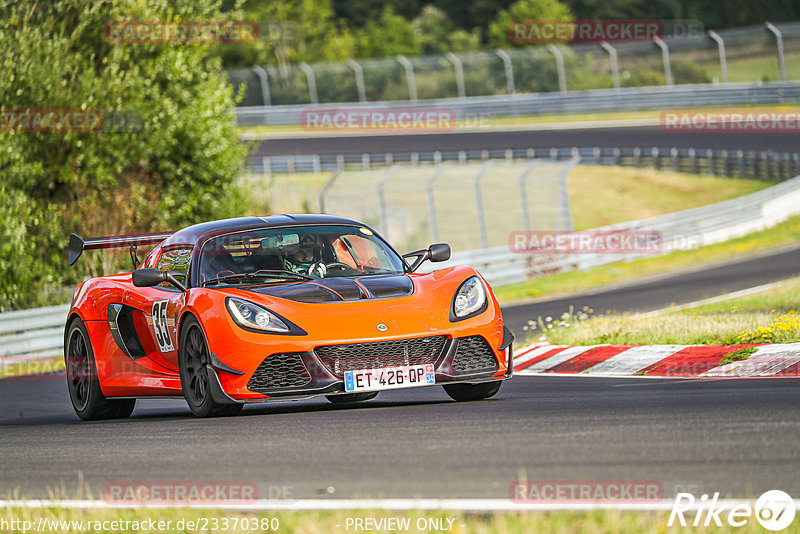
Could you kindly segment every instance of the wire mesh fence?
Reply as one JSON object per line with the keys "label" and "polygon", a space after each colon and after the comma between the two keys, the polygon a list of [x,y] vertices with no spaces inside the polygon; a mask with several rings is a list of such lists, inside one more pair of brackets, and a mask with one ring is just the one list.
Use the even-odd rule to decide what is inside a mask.
{"label": "wire mesh fence", "polygon": [[335,172],[319,195],[320,211],[356,219],[376,228],[402,252],[426,247],[432,242],[448,242],[456,250],[471,250],[503,245],[511,232],[526,229],[571,230],[572,223],[567,192],[567,176],[575,164],[574,160],[561,161],[541,159],[522,162],[496,160],[460,165],[448,163],[417,167],[395,165],[387,168],[364,171]]}
{"label": "wire mesh fence", "polygon": [[800,80],[800,21],[773,25],[769,24],[666,39],[658,42],[631,42],[561,45],[539,45],[500,50],[337,62],[228,69],[227,74],[235,88],[246,86],[240,106],[270,106],[346,102],[365,102],[417,100],[525,93],[538,93],[579,90],[693,84]]}

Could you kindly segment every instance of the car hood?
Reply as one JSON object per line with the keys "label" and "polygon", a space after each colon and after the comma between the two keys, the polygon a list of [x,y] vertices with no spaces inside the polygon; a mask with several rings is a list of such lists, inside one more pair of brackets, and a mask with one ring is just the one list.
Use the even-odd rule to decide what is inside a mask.
{"label": "car hood", "polygon": [[[406,337],[433,335],[455,331],[465,332],[476,325],[497,321],[500,317],[499,305],[487,285],[488,308],[486,312],[467,320],[454,322],[450,319],[453,297],[458,288],[467,278],[478,274],[473,267],[455,266],[436,270],[429,273],[416,273],[328,279],[257,286],[192,288],[188,293],[187,309],[202,319],[205,328],[222,330],[234,327],[237,335],[245,337],[254,336],[256,341],[265,337],[237,327],[226,309],[225,299],[232,297],[250,301],[292,322],[307,332],[308,336],[281,336],[282,343],[297,343],[292,350],[300,350],[309,344],[327,344],[336,340],[359,340],[365,342],[381,340],[399,336]],[[357,298],[359,287],[364,287],[366,298]],[[342,295],[343,287],[351,288],[346,300]],[[502,339],[502,322],[497,322],[498,336]],[[376,329],[378,324],[388,327],[385,331]]]}
{"label": "car hood", "polygon": [[241,289],[279,298],[305,303],[321,303],[396,298],[408,296],[414,292],[414,284],[408,275],[374,275],[354,278],[326,278],[302,282]]}

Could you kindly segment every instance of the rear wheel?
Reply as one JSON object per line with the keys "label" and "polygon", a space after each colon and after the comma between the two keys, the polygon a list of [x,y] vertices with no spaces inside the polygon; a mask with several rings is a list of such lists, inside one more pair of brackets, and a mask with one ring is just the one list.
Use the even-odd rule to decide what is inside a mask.
{"label": "rear wheel", "polygon": [[75,318],[69,323],[65,353],[65,361],[68,390],[73,407],[77,415],[84,421],[106,419],[125,418],[131,415],[135,406],[135,399],[106,399],[102,392],[100,387],[94,355],[89,336],[84,323],[80,318]]}
{"label": "rear wheel", "polygon": [[326,395],[326,397],[331,403],[338,404],[354,403],[357,402],[366,401],[375,398],[378,394],[378,392],[368,392],[366,393],[357,393],[333,395]]}
{"label": "rear wheel", "polygon": [[457,401],[474,401],[489,398],[495,395],[500,389],[502,382],[498,381],[476,384],[457,384],[443,385],[445,392],[453,399]]}
{"label": "rear wheel", "polygon": [[200,417],[210,417],[235,415],[241,412],[243,404],[220,404],[213,399],[209,384],[208,366],[210,361],[207,342],[200,324],[194,317],[189,317],[181,332],[181,336],[178,354],[180,379],[184,397],[194,415]]}

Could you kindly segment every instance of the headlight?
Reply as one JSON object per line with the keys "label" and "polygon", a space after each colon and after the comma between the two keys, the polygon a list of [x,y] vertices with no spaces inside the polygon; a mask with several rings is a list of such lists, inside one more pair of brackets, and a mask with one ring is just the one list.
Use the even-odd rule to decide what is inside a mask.
{"label": "headlight", "polygon": [[484,286],[480,279],[476,276],[472,276],[463,283],[459,288],[456,293],[453,301],[452,310],[453,319],[457,320],[466,318],[484,311],[487,307],[486,294]]}
{"label": "headlight", "polygon": [[276,315],[260,306],[250,302],[231,297],[227,299],[227,305],[229,312],[236,323],[243,328],[275,333],[289,333],[290,329],[288,325]]}

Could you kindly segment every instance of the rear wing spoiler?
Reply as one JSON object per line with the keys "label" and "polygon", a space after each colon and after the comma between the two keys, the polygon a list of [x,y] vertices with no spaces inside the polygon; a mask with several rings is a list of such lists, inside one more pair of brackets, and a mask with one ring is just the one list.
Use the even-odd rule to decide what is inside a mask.
{"label": "rear wing spoiler", "polygon": [[84,250],[103,249],[109,248],[130,247],[131,257],[134,263],[134,268],[138,267],[138,259],[136,255],[136,248],[140,245],[152,245],[160,243],[172,235],[175,232],[159,232],[161,233],[138,234],[110,236],[89,238],[83,238],[73,233],[70,237],[68,253],[68,260],[70,265],[74,265],[81,255]]}

